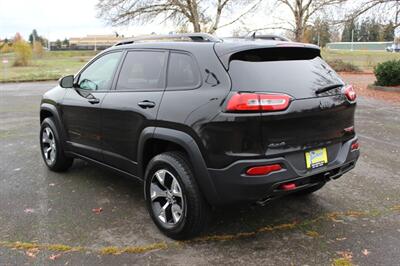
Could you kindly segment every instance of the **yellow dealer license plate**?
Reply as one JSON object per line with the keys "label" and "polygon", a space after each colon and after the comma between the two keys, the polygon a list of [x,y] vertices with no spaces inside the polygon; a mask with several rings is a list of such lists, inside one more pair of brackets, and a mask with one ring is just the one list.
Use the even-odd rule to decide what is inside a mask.
{"label": "yellow dealer license plate", "polygon": [[306,165],[308,169],[314,169],[322,166],[328,163],[327,151],[326,148],[323,148],[314,150],[306,152],[305,153],[306,161]]}

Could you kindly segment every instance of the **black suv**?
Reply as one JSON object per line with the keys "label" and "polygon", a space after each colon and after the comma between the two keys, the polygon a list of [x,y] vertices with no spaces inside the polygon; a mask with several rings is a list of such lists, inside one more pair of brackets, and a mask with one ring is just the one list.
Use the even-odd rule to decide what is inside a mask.
{"label": "black suv", "polygon": [[354,167],[359,155],[359,148],[354,128],[354,116],[356,105],[356,95],[352,86],[346,85],[321,57],[319,48],[313,45],[277,40],[259,40],[254,36],[248,39],[221,39],[205,34],[182,34],[126,40],[100,53],[75,75],[62,78],[58,86],[43,95],[40,111],[40,139],[42,155],[47,166],[53,171],[65,171],[71,166],[74,158],[80,158],[119,172],[144,182],[145,197],[150,215],[159,229],[171,238],[180,239],[192,237],[200,232],[206,223],[210,207],[247,202],[264,204],[273,199],[290,194],[308,194],[320,189],[327,181],[336,179]]}

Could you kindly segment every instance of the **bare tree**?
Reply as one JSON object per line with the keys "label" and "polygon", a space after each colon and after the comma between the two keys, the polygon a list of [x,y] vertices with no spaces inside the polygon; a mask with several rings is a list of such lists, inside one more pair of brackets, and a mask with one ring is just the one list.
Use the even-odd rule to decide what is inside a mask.
{"label": "bare tree", "polygon": [[350,8],[345,20],[348,21],[354,20],[362,15],[371,16],[375,18],[380,17],[393,22],[395,28],[400,26],[400,0],[363,0],[358,2],[360,3]]}
{"label": "bare tree", "polygon": [[[375,19],[379,19],[388,22],[392,22],[394,30],[400,26],[400,0],[360,0],[355,6],[354,4],[348,8],[344,19],[338,21],[339,23],[353,21],[361,17],[371,17]],[[400,42],[399,37],[394,36],[394,41],[398,46]]]}
{"label": "bare tree", "polygon": [[[213,33],[218,29],[232,24],[238,21],[253,11],[262,0],[99,0],[97,7],[99,11],[99,16],[105,19],[112,25],[119,25],[128,24],[132,22],[139,22],[144,23],[163,16],[164,20],[171,20],[176,25],[180,27],[188,23],[192,25],[194,32],[207,31],[205,32]],[[224,13],[231,11],[233,7],[239,8],[244,11],[226,23],[221,25],[221,19]]]}
{"label": "bare tree", "polygon": [[292,32],[296,41],[303,41],[304,33],[312,18],[327,8],[331,6],[343,3],[348,0],[277,0],[278,4],[282,5],[286,7],[290,10],[292,17],[289,21],[284,21],[290,25],[290,28],[282,28]]}

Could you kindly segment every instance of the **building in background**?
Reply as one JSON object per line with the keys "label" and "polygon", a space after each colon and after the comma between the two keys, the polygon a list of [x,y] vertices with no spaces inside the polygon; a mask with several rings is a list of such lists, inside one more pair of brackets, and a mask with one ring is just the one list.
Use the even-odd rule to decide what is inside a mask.
{"label": "building in background", "polygon": [[358,50],[377,51],[384,51],[390,46],[394,43],[392,42],[335,42],[333,43],[329,43],[325,46],[329,49],[338,50]]}
{"label": "building in background", "polygon": [[115,34],[113,35],[88,35],[85,37],[70,37],[68,44],[58,41],[50,43],[50,49],[53,50],[103,50],[109,48],[125,37]]}

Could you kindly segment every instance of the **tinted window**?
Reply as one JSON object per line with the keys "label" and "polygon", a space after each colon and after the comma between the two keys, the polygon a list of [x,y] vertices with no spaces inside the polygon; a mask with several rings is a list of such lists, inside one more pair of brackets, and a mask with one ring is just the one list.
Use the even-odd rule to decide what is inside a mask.
{"label": "tinted window", "polygon": [[168,85],[167,87],[171,89],[176,88],[192,88],[197,87],[200,81],[199,73],[193,58],[190,55],[182,53],[171,53],[170,56],[168,70]]}
{"label": "tinted window", "polygon": [[115,53],[110,53],[103,56],[99,58],[87,67],[80,75],[78,83],[81,89],[92,90],[109,90],[111,87],[114,74],[120,60],[122,52],[113,52]]}
{"label": "tinted window", "polygon": [[160,89],[164,88],[164,74],[165,56],[165,52],[160,52],[134,51],[128,53],[125,59],[118,79],[117,86],[117,90],[137,90],[156,89]]}
{"label": "tinted window", "polygon": [[249,53],[248,55],[234,56],[229,66],[229,71],[232,81],[232,89],[238,91],[254,91],[280,93],[285,93],[297,98],[316,97],[315,90],[334,84],[342,83],[340,78],[329,66],[329,65],[317,55],[309,56],[305,50],[303,54],[294,54],[289,53],[285,54],[285,48],[281,48],[280,53],[271,54],[267,53],[265,54]]}

